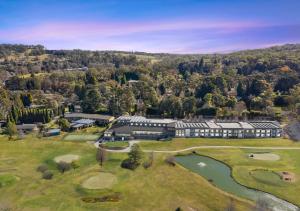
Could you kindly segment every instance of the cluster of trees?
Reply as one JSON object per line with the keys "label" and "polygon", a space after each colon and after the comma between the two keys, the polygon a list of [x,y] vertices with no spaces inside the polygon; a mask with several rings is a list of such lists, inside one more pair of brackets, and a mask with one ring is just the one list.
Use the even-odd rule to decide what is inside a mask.
{"label": "cluster of trees", "polygon": [[48,109],[19,109],[18,107],[12,106],[11,110],[8,114],[7,117],[7,122],[20,123],[20,124],[25,123],[32,123],[37,122],[46,123],[50,122],[53,115],[53,111]]}
{"label": "cluster of trees", "polygon": [[[72,103],[76,104],[81,103],[83,111],[89,113],[108,113],[114,115],[120,115],[125,113],[163,116],[177,118],[190,117],[202,115],[224,117],[236,117],[275,116],[274,106],[279,106],[285,109],[296,109],[296,100],[292,99],[292,92],[299,86],[300,62],[300,45],[285,45],[285,46],[256,50],[238,52],[230,54],[198,55],[176,55],[115,52],[85,51],[76,50],[72,51],[52,51],[44,50],[45,58],[42,63],[48,66],[50,61],[56,64],[54,68],[58,71],[38,75],[33,74],[29,77],[23,77],[15,76],[6,82],[6,88],[10,90],[41,90],[47,93],[58,93],[68,99]],[[23,105],[26,106],[31,103],[28,97],[22,97]],[[69,68],[88,67],[88,70],[77,70]]]}

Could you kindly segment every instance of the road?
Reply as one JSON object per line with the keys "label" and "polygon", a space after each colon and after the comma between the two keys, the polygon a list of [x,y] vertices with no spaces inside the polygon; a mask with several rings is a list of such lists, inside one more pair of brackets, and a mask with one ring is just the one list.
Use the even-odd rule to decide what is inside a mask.
{"label": "road", "polygon": [[[273,150],[300,150],[300,147],[263,147],[243,146],[227,146],[219,145],[213,146],[205,145],[203,146],[196,146],[182,149],[176,150],[142,150],[145,152],[164,153],[178,153],[192,150],[201,149],[254,149]],[[139,143],[141,141],[129,141],[129,145],[127,148],[120,150],[115,150],[107,149],[108,152],[119,153],[128,153],[130,150],[133,144]],[[95,146],[98,147],[98,143],[96,141]]]}

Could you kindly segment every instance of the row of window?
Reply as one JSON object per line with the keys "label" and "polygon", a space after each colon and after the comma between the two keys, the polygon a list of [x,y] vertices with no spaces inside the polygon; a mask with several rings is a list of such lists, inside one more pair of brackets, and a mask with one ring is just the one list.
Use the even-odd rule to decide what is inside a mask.
{"label": "row of window", "polygon": [[132,133],[136,135],[162,135],[162,132],[148,131],[133,131]]}
{"label": "row of window", "polygon": [[159,127],[166,127],[167,125],[168,124],[154,123],[130,123],[131,126],[148,126],[152,127],[150,126]]}
{"label": "row of window", "polygon": [[191,131],[188,129],[186,130],[176,130],[176,136],[182,137],[187,136],[198,137],[196,136],[215,137],[231,137],[235,136],[242,137],[243,135],[247,136],[251,135],[255,135],[257,137],[268,137],[275,136],[279,137],[281,136],[281,132],[279,131],[263,130],[255,130],[257,131],[252,130],[251,132],[245,130],[245,133],[243,133],[243,130],[217,130],[217,133],[216,130],[198,130]]}

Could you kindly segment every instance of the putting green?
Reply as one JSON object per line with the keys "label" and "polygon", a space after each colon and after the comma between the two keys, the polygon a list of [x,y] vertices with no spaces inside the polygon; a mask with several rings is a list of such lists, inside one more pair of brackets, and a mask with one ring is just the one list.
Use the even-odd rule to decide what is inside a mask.
{"label": "putting green", "polygon": [[79,160],[79,156],[77,155],[69,154],[65,154],[67,155],[58,156],[54,158],[54,161],[57,163],[61,162],[72,163],[74,161]]}
{"label": "putting green", "polygon": [[268,184],[266,185],[279,186],[283,186],[284,184],[280,177],[280,175],[273,171],[268,170],[264,169],[257,169],[259,170],[254,170],[250,172],[250,175],[257,181],[261,183]]}
{"label": "putting green", "polygon": [[84,135],[86,134],[70,134],[66,136],[65,136],[63,140],[66,141],[96,141],[99,137],[99,135],[88,134]]}
{"label": "putting green", "polygon": [[106,173],[102,172],[98,174],[89,178],[82,183],[82,187],[88,189],[102,189],[111,188],[115,183],[116,185],[117,180],[116,176],[110,173]]}

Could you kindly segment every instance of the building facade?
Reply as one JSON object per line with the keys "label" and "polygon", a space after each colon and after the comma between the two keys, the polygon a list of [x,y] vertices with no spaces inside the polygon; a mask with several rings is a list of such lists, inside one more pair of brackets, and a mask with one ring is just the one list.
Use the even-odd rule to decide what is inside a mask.
{"label": "building facade", "polygon": [[117,123],[105,132],[103,139],[106,140],[118,140],[141,139],[161,139],[171,137],[183,137],[187,138],[192,137],[221,138],[273,138],[282,136],[282,129],[277,121],[251,121],[243,122],[241,121],[225,122],[215,120],[191,122],[181,120],[165,119],[150,119],[140,116],[122,116],[117,119]]}

